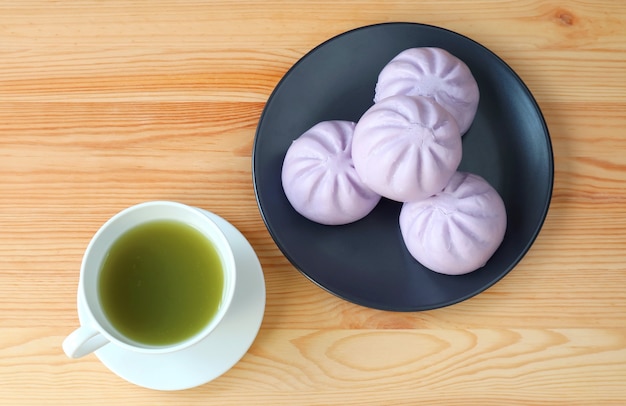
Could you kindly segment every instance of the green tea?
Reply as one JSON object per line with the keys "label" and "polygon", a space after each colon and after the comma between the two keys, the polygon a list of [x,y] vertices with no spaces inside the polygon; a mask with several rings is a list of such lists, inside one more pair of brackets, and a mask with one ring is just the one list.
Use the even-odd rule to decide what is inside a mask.
{"label": "green tea", "polygon": [[121,235],[111,247],[103,262],[99,278],[99,297],[105,314],[114,328],[129,339],[142,344],[159,346],[175,344],[193,336],[205,327],[216,313],[222,300],[224,285],[223,267],[215,247],[203,234],[189,225],[176,221],[163,221],[159,220],[140,224]]}

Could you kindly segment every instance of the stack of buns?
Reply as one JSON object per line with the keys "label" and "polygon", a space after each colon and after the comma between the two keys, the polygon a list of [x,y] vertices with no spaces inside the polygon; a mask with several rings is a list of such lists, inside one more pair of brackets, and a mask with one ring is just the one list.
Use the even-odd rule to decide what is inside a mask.
{"label": "stack of buns", "polygon": [[341,225],[357,221],[370,213],[382,197],[403,203],[399,218],[399,224],[404,243],[410,254],[424,266],[436,272],[452,275],[466,274],[482,267],[495,252],[503,240],[507,221],[504,203],[496,190],[478,175],[457,171],[462,157],[462,137],[469,129],[477,112],[479,97],[478,85],[467,65],[455,56],[440,48],[425,47],[407,49],[393,58],[379,73],[373,104],[357,122],[335,120],[318,123],[295,140],[287,151],[282,168],[282,185],[288,200],[296,211],[310,220],[327,225]]}

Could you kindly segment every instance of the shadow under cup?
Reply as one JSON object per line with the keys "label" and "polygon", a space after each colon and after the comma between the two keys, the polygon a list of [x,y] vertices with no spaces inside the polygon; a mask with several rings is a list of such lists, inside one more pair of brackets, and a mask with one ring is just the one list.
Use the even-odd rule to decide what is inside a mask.
{"label": "shadow under cup", "polygon": [[[229,307],[233,297],[236,279],[235,262],[231,248],[226,238],[218,226],[198,209],[175,202],[160,202],[156,201],[139,204],[126,209],[114,216],[103,225],[93,237],[84,255],[79,286],[79,294],[96,324],[95,328],[111,343],[135,351],[151,353],[163,353],[177,351],[192,345],[203,339],[219,324]],[[139,342],[128,337],[115,328],[106,315],[100,299],[99,284],[103,264],[113,244],[126,232],[144,223],[163,220],[179,222],[190,226],[201,233],[213,246],[219,257],[223,274],[223,286],[221,300],[216,312],[199,332],[172,344],[154,345]]]}

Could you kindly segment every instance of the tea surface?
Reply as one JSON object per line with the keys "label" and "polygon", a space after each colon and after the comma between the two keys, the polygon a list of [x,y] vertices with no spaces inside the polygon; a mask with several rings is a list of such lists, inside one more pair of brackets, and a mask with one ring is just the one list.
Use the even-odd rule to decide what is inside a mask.
{"label": "tea surface", "polygon": [[157,346],[175,344],[193,336],[206,326],[217,311],[222,299],[224,284],[223,270],[219,255],[211,242],[195,228],[177,221],[151,221],[137,226],[124,233],[111,247],[103,263],[99,278],[99,294],[103,309],[110,322],[121,334],[138,343]]}

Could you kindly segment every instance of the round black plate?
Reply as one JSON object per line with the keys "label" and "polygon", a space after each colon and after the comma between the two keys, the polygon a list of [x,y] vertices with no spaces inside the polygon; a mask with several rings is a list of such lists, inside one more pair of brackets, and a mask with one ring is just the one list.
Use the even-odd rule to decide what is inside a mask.
{"label": "round black plate", "polygon": [[[289,261],[310,280],[339,297],[357,304],[373,308],[397,311],[416,311],[442,307],[465,300],[485,290],[506,275],[522,258],[532,245],[541,228],[548,210],[553,186],[553,158],[550,137],[542,114],[532,95],[517,74],[491,51],[462,35],[437,27],[412,23],[386,23],[355,29],[328,40],[308,53],[289,70],[272,93],[261,116],[254,143],[252,165],[255,193],[262,217],[274,241]],[[301,216],[291,207],[284,194],[281,183],[281,169],[284,156],[292,141],[318,122],[333,119],[357,121],[372,104],[378,73],[389,60],[405,48],[431,46],[443,48],[460,58],[469,66],[479,85],[481,97],[475,121],[463,138],[463,158],[460,169],[481,175],[497,189],[505,202],[508,218],[508,228],[502,245],[483,268],[464,276],[445,276],[426,269],[410,256],[402,241],[398,221],[401,204],[383,199],[371,214],[359,221],[345,226],[326,226],[314,223]]]}

